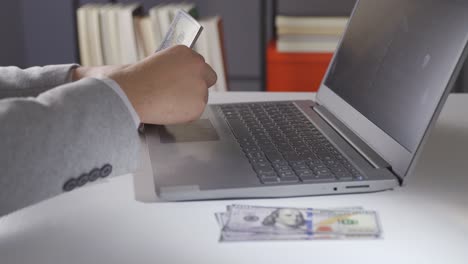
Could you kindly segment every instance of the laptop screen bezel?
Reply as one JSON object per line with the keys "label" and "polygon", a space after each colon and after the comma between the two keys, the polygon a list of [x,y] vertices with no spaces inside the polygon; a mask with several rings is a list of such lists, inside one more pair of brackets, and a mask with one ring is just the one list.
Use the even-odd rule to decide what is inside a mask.
{"label": "laptop screen bezel", "polygon": [[[454,69],[453,69],[447,86],[439,99],[439,102],[420,142],[414,152],[411,152],[349,104],[325,84],[335,57],[338,52],[335,53],[324,77],[321,85],[318,91],[316,100],[318,104],[324,107],[366,143],[378,154],[390,164],[394,173],[403,180],[410,172],[415,159],[419,153],[423,144],[427,139],[429,132],[434,125],[441,110],[454,84],[467,56],[467,47],[465,46]],[[350,22],[354,14],[360,3],[358,0],[351,15]],[[339,50],[342,45],[342,39],[338,46]]]}

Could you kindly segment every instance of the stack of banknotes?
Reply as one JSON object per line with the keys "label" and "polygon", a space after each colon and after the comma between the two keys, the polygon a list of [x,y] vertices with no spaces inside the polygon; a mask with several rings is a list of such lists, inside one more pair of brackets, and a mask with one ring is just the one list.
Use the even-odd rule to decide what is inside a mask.
{"label": "stack of banknotes", "polygon": [[227,207],[227,211],[214,214],[221,228],[221,232],[220,241],[247,241],[270,240],[305,240],[328,239],[351,239],[362,238],[375,239],[380,237],[382,233],[377,213],[374,211],[365,210],[359,207],[328,209],[302,208],[278,207],[265,207],[245,205],[232,205]]}

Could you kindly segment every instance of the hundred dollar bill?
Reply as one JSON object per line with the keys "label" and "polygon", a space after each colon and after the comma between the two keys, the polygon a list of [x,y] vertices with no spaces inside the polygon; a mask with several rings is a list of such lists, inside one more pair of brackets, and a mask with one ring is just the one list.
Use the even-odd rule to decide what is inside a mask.
{"label": "hundred dollar bill", "polygon": [[[270,240],[306,240],[325,239],[334,238],[329,235],[327,236],[296,234],[284,234],[280,235],[278,234],[258,233],[252,232],[232,231],[234,232],[226,231],[221,231],[220,241],[247,241]],[[228,214],[224,212],[220,212],[215,214],[217,221],[221,228],[227,223],[228,219]]]}
{"label": "hundred dollar bill", "polygon": [[381,233],[378,218],[375,212],[363,210],[320,210],[308,208],[291,208],[259,207],[238,205],[234,205],[230,207],[228,212],[229,218],[223,228],[222,232],[228,234],[235,232],[245,232],[275,235],[295,235],[310,236],[314,235],[347,236],[377,236]]}
{"label": "hundred dollar bill", "polygon": [[[226,206],[227,212],[216,212],[215,215],[216,220],[220,228],[223,228],[226,224],[229,219],[228,211],[229,211],[231,206]],[[363,207],[357,206],[353,206],[355,207],[340,207],[325,209],[316,209],[315,207],[315,210],[327,210],[334,211],[332,210],[345,211],[352,211],[363,210]]]}
{"label": "hundred dollar bill", "polygon": [[[372,238],[376,238],[379,236],[372,235],[370,236],[366,235],[362,236],[341,234],[327,233],[303,234],[305,233],[263,233],[244,231],[232,231],[226,230],[221,232],[220,241],[224,242],[237,241],[247,241],[270,240],[310,240],[329,239]],[[221,229],[227,224],[230,215],[226,212],[219,212],[214,214]],[[341,212],[348,211],[361,211],[364,209],[361,207],[339,207],[341,208],[319,209],[315,209],[313,210],[328,211],[337,211]],[[230,210],[230,206],[228,206],[228,211]]]}
{"label": "hundred dollar bill", "polygon": [[204,28],[189,14],[182,10],[178,10],[178,11],[173,20],[168,31],[165,36],[160,46],[157,51],[160,51],[173,46],[178,45],[184,45],[190,48],[192,48]]}

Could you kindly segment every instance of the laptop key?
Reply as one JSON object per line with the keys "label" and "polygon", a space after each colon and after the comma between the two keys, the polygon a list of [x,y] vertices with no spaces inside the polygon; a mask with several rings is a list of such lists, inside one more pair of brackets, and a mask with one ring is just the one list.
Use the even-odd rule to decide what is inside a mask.
{"label": "laptop key", "polygon": [[341,166],[336,167],[330,168],[331,171],[336,174],[337,173],[344,173],[350,175],[352,174],[349,172]]}
{"label": "laptop key", "polygon": [[289,162],[299,161],[303,161],[301,157],[297,154],[294,152],[295,153],[287,152],[285,153],[283,153],[284,158]]}
{"label": "laptop key", "polygon": [[265,163],[269,164],[269,161],[265,158],[252,158],[254,159],[249,159],[250,161],[250,163]]}
{"label": "laptop key", "polygon": [[315,175],[311,170],[307,169],[299,171],[296,171],[297,175],[301,178],[306,177],[314,177]]}
{"label": "laptop key", "polygon": [[337,162],[338,161],[332,160],[328,160],[323,163],[328,166],[338,165]]}
{"label": "laptop key", "polygon": [[283,172],[290,171],[292,172],[291,168],[286,164],[287,165],[283,164],[273,164],[274,169],[279,172]]}
{"label": "laptop key", "polygon": [[265,155],[269,161],[273,163],[278,162],[284,161],[284,159],[280,152],[274,151],[276,152],[265,152]]}
{"label": "laptop key", "polygon": [[313,170],[316,175],[330,175],[334,177],[334,175],[329,169],[325,168],[323,169],[317,169],[319,170],[315,169]]}
{"label": "laptop key", "polygon": [[276,172],[272,171],[267,171],[269,172],[262,172],[257,174],[261,179],[270,178],[274,178],[276,180],[278,176]]}
{"label": "laptop key", "polygon": [[357,169],[353,168],[352,168],[349,170],[353,176],[357,176],[361,174]]}
{"label": "laptop key", "polygon": [[280,146],[279,145],[278,150],[283,153],[287,152],[294,151],[294,150],[295,149],[290,146]]}
{"label": "laptop key", "polygon": [[321,164],[312,164],[314,165],[309,165],[310,169],[314,170],[315,171],[326,169],[327,171],[328,169],[325,165]]}
{"label": "laptop key", "polygon": [[314,166],[322,164],[322,161],[318,159],[308,159],[306,162],[307,166],[308,165],[312,170]]}
{"label": "laptop key", "polygon": [[261,178],[260,181],[264,184],[276,184],[280,183],[279,178]]}
{"label": "laptop key", "polygon": [[282,183],[295,183],[299,182],[299,178],[296,176],[292,177],[282,177],[278,178],[279,182]]}
{"label": "laptop key", "polygon": [[254,152],[258,152],[261,150],[257,147],[253,146],[248,146],[250,147],[243,147],[243,151],[247,153]]}
{"label": "laptop key", "polygon": [[253,141],[246,141],[240,142],[241,147],[243,148],[252,147],[256,147],[256,143],[252,140]]}
{"label": "laptop key", "polygon": [[261,158],[265,158],[264,154],[262,153],[264,152],[250,152],[246,154],[249,159]]}
{"label": "laptop key", "polygon": [[253,163],[252,166],[255,171],[259,174],[265,173],[274,172],[274,170],[269,164],[265,164]]}
{"label": "laptop key", "polygon": [[261,151],[268,152],[273,152],[278,150],[272,145],[262,145],[259,147],[263,150]]}
{"label": "laptop key", "polygon": [[317,153],[317,155],[322,161],[333,160],[333,156],[328,153],[324,153],[319,151],[317,151],[316,155]]}
{"label": "laptop key", "polygon": [[353,180],[353,176],[351,174],[344,172],[334,172],[335,177],[339,179],[339,180],[348,181]]}
{"label": "laptop key", "polygon": [[281,178],[285,178],[296,177],[296,175],[293,171],[289,170],[284,170],[286,171],[280,171],[278,172],[278,176]]}

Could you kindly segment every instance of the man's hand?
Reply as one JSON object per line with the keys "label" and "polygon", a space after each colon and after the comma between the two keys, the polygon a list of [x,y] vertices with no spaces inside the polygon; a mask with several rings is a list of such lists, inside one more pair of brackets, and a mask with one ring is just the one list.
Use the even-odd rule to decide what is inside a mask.
{"label": "man's hand", "polygon": [[217,79],[216,74],[201,55],[184,46],[175,46],[154,54],[138,63],[130,65],[118,66],[107,66],[92,68],[78,68],[74,74],[74,80],[86,76],[91,76],[95,77],[102,76],[108,77],[116,81],[124,91],[141,119],[142,123],[159,124],[171,124],[188,122],[198,119],[203,112],[208,100],[208,88],[215,84]]}

